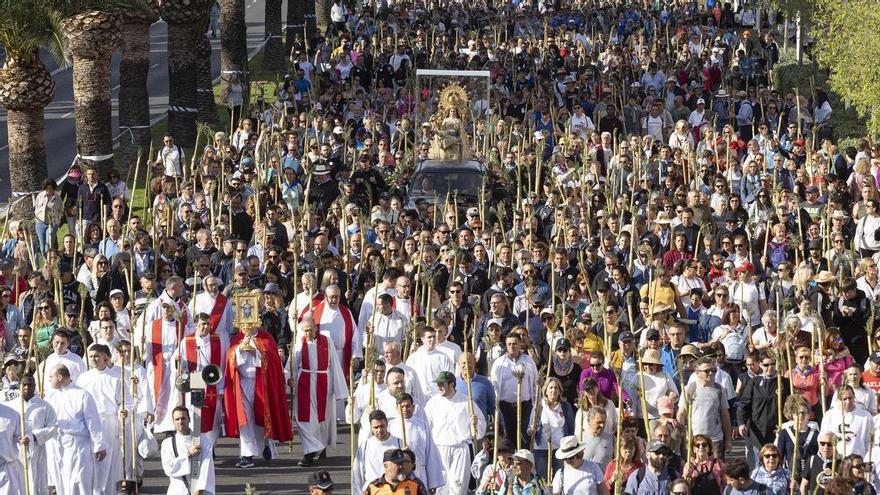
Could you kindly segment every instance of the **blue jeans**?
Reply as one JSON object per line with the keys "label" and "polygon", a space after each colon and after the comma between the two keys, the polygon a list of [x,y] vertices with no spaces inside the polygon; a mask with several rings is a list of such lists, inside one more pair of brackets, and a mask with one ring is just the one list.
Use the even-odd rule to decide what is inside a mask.
{"label": "blue jeans", "polygon": [[56,243],[56,238],[57,226],[49,225],[38,220],[35,220],[35,227],[38,240],[40,253],[45,254],[50,247],[54,247]]}

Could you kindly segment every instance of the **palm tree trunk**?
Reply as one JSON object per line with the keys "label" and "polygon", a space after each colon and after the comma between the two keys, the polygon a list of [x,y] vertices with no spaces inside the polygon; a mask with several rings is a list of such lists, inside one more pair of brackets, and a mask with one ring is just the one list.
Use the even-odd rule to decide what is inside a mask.
{"label": "palm tree trunk", "polygon": [[198,117],[199,122],[210,124],[215,124],[217,121],[217,111],[213,93],[212,74],[212,45],[206,33],[202,38],[202,42],[199,47],[198,54],[197,94],[199,114]]}
{"label": "palm tree trunk", "polygon": [[[221,42],[221,91],[225,92],[232,74],[237,74],[244,89],[243,96],[245,108],[249,101],[250,80],[248,70],[247,45],[247,26],[245,20],[245,0],[221,0],[220,30]],[[301,0],[290,0],[295,3]],[[238,124],[232,122],[233,126]]]}
{"label": "palm tree trunk", "polygon": [[282,0],[265,0],[265,33],[267,40],[264,51],[264,67],[268,70],[277,73],[283,72],[285,68],[282,35]]}
{"label": "palm tree trunk", "polygon": [[331,4],[331,0],[313,0],[314,2],[315,21],[317,25],[317,29],[322,33],[326,32],[327,27],[331,24],[330,16]]}
{"label": "palm tree trunk", "polygon": [[196,122],[199,112],[197,104],[197,77],[198,63],[196,50],[204,34],[202,30],[202,23],[172,23],[172,19],[165,19],[168,24],[168,40],[169,60],[168,64],[169,80],[169,119],[168,124],[169,132],[174,138],[176,143],[185,148],[195,146]]}
{"label": "palm tree trunk", "polygon": [[[316,22],[316,0],[304,0],[306,31],[307,37],[306,41],[309,47],[315,45],[311,42],[315,37],[317,33]],[[329,9],[328,11],[328,17],[329,15]]]}
{"label": "palm tree trunk", "polygon": [[117,156],[120,167],[124,169],[129,166],[134,166],[139,152],[144,155],[148,153],[151,140],[149,95],[147,85],[150,66],[150,41],[149,36],[150,20],[139,18],[126,23],[123,28],[122,49],[120,68],[119,115],[120,136]]}
{"label": "palm tree trunk", "polygon": [[118,12],[91,10],[80,12],[62,20],[62,26],[67,46],[73,58],[73,85],[76,132],[76,143],[80,157],[84,162],[94,164],[102,178],[113,165],[111,89],[110,82],[110,61],[113,50],[120,44],[122,23],[121,16]]}
{"label": "palm tree trunk", "polygon": [[304,1],[296,1],[290,0],[287,2],[286,21],[285,55],[289,57],[293,47],[295,36],[304,32],[305,20],[305,6]]}
{"label": "palm tree trunk", "polygon": [[11,210],[13,217],[18,220],[28,220],[33,218],[32,197],[29,193],[41,190],[42,182],[47,176],[47,162],[44,129],[44,109],[53,100],[55,84],[49,71],[35,53],[28,61],[8,57],[4,66],[0,70],[0,104],[7,109],[7,130],[9,149],[9,174],[13,199],[17,196],[22,198]]}
{"label": "palm tree trunk", "polygon": [[73,82],[75,124],[76,128],[76,145],[81,159],[97,168],[102,179],[113,165],[112,116],[110,73],[110,57],[82,58],[74,54],[72,78]]}
{"label": "palm tree trunk", "polygon": [[42,188],[42,183],[47,177],[47,161],[44,131],[44,107],[16,110],[8,109],[7,120],[9,151],[9,169],[13,199],[17,199],[15,193],[26,193],[30,198],[18,201],[12,209],[12,216],[16,219],[32,219],[34,213],[31,192],[39,192]]}

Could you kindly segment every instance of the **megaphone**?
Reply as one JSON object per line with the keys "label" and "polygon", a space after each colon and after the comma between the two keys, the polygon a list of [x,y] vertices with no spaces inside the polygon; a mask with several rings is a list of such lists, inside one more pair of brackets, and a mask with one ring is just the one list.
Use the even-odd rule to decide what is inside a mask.
{"label": "megaphone", "polygon": [[218,366],[212,364],[207,366],[199,373],[190,374],[188,371],[183,371],[177,378],[175,385],[176,389],[183,393],[188,393],[195,390],[203,390],[209,386],[218,384],[222,377],[222,372]]}
{"label": "megaphone", "polygon": [[202,372],[191,378],[191,388],[205,388],[208,386],[215,385],[221,381],[222,373],[218,366],[212,364],[204,367]]}

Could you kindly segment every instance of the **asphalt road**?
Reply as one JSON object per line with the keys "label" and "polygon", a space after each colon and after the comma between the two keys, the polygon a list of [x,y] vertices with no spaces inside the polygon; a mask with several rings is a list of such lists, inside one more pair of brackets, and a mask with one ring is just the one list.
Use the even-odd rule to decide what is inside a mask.
{"label": "asphalt road", "polygon": [[[45,139],[47,151],[49,176],[57,180],[65,175],[76,154],[74,109],[71,69],[60,67],[56,61],[44,53],[42,58],[56,81],[55,95],[52,103],[46,108],[45,115],[46,120]],[[150,94],[151,122],[154,124],[166,114],[168,103],[167,41],[167,25],[161,20],[151,26],[150,35],[151,40],[150,69],[148,80],[148,90]],[[264,39],[264,0],[246,0],[246,21],[248,25],[248,45],[251,56],[257,52]],[[8,167],[8,145],[5,109],[0,114],[0,202],[7,202],[11,189]],[[114,137],[119,140],[118,121],[119,66],[120,54],[118,49],[112,57],[111,74]],[[217,38],[213,39],[212,68],[214,78],[220,75],[219,32]]]}
{"label": "asphalt road", "polygon": [[[247,469],[236,468],[235,464],[238,460],[238,441],[234,439],[222,438],[215,449],[215,466],[217,478],[216,494],[243,494],[247,483],[251,484],[259,495],[280,494],[300,495],[308,493],[308,476],[314,471],[320,469],[328,471],[336,486],[334,491],[336,495],[350,494],[349,425],[338,425],[338,444],[327,450],[328,457],[320,461],[313,467],[305,468],[297,466],[301,453],[298,434],[294,433],[294,452],[289,454],[287,444],[278,446],[280,457],[268,463],[261,458],[255,458],[255,467]],[[147,461],[141,494],[164,494],[167,490],[167,478],[163,473],[159,459],[155,457]]]}

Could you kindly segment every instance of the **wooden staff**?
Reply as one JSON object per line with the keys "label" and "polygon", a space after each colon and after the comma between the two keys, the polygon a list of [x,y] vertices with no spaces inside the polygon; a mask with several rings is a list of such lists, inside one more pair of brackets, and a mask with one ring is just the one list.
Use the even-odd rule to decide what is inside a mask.
{"label": "wooden staff", "polygon": [[516,439],[517,451],[522,448],[521,420],[522,416],[522,381],[524,377],[525,370],[522,365],[517,365],[513,373],[517,381],[516,400],[517,400],[516,409]]}
{"label": "wooden staff", "polygon": [[[467,359],[464,368],[465,379],[467,388],[469,413],[472,418],[475,414],[472,387],[472,379],[470,371],[468,343],[469,338],[466,334],[463,339],[464,353]],[[473,447],[476,451],[478,447],[478,434],[477,429],[471,422],[471,430],[473,441]],[[465,328],[469,327],[465,318]],[[476,322],[475,317],[473,322]]]}
{"label": "wooden staff", "polygon": [[[792,453],[791,472],[791,479],[794,480],[799,479],[798,472],[799,461],[798,456],[800,449],[800,445],[799,443],[801,426],[800,425],[800,419],[802,408],[805,406],[799,401],[794,421],[795,437],[794,448]],[[795,495],[797,487],[795,484],[792,484],[790,490],[790,495]]]}
{"label": "wooden staff", "polygon": [[[30,487],[29,470],[29,445],[25,444],[23,447],[23,475],[25,487],[25,495],[30,495],[31,491]],[[28,435],[26,429],[26,412],[25,399],[23,393],[20,392],[19,396],[20,400],[20,419],[21,437],[25,439]],[[28,363],[31,357],[31,352],[32,346],[30,346],[28,354]],[[36,341],[35,337],[31,338],[31,342]],[[25,373],[27,366],[27,362],[25,368]]]}
{"label": "wooden staff", "polygon": [[398,402],[397,406],[401,427],[401,431],[402,449],[407,449],[408,447],[406,431],[405,418],[403,417],[403,413],[402,406],[400,402]]}
{"label": "wooden staff", "polygon": [[[349,414],[351,426],[350,435],[350,456],[352,471],[356,452],[356,436],[355,432],[354,401],[354,361],[352,360],[349,367]],[[404,438],[404,448],[406,448],[406,442]],[[401,422],[403,420],[401,412]],[[398,404],[398,408],[400,411],[400,407]]]}
{"label": "wooden staff", "polygon": [[640,402],[646,434],[647,441],[650,443],[652,439],[652,433],[650,428],[649,417],[647,409],[647,403],[645,395],[645,390],[644,373],[642,369],[642,360],[640,352],[636,351],[637,363],[639,371],[640,388],[639,399],[640,397]]}
{"label": "wooden staff", "polygon": [[[120,377],[121,407],[120,411],[121,421],[121,432],[122,466],[123,470],[122,477],[124,479],[129,479],[126,475],[127,453],[126,444],[127,446],[125,431],[126,423],[128,412],[126,409],[125,398],[125,369],[124,365],[120,360]],[[134,442],[134,438],[131,438],[132,442]],[[132,417],[132,423],[134,420]]]}
{"label": "wooden staff", "polygon": [[[493,445],[493,458],[492,462],[493,470],[497,472],[498,466],[498,452],[499,430],[500,408],[500,395],[497,390],[495,396],[496,397],[495,404],[494,424]],[[492,475],[490,483],[490,492],[494,493],[496,487],[495,482],[498,476]]]}

